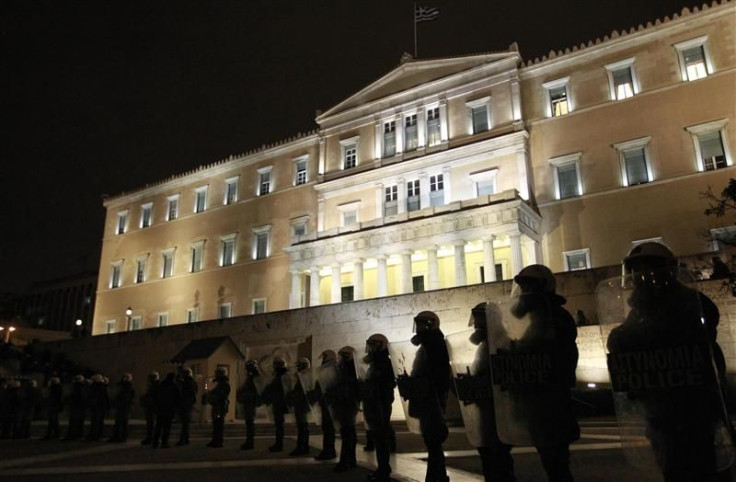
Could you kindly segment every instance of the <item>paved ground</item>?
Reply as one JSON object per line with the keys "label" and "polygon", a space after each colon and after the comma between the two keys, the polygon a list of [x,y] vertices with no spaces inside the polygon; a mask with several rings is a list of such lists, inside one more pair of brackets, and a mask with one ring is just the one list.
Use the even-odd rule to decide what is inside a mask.
{"label": "paved ground", "polygon": [[[260,427],[255,450],[246,452],[238,450],[242,439],[242,425],[227,426],[225,447],[220,449],[206,449],[208,426],[195,429],[191,446],[155,450],[138,444],[142,428],[137,423],[132,429],[131,441],[125,444],[43,441],[37,438],[19,441],[0,440],[0,478],[19,482],[62,481],[89,482],[101,480],[112,482],[125,480],[166,482],[171,481],[265,481],[269,482],[304,481],[362,481],[374,467],[373,454],[358,448],[359,468],[346,474],[333,474],[334,462],[316,462],[310,457],[289,457],[285,455],[295,444],[293,426],[287,430],[286,453],[270,454],[266,449],[272,442],[270,427]],[[582,422],[582,439],[573,446],[572,469],[577,481],[631,481],[652,482],[662,480],[658,475],[645,473],[628,466],[622,454],[616,427],[608,421]],[[453,428],[445,446],[451,481],[482,481],[480,462],[475,451],[467,442],[462,428]],[[397,431],[399,452],[392,459],[395,479],[399,481],[424,480],[426,465],[421,439],[399,425]],[[537,455],[532,448],[520,447],[513,451],[518,482],[546,481]],[[319,449],[322,437],[313,436],[310,440],[315,455]],[[42,427],[34,427],[34,432],[41,433]]]}

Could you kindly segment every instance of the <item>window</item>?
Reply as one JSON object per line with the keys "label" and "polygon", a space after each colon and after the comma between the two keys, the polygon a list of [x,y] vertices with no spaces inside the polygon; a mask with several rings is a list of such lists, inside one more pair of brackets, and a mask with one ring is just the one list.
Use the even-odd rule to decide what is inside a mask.
{"label": "window", "polygon": [[407,192],[406,207],[408,212],[419,210],[421,208],[420,195],[420,180],[415,180],[407,182]]}
{"label": "window", "polygon": [[174,248],[168,250],[162,251],[162,273],[161,278],[167,278],[173,276]]}
{"label": "window", "polygon": [[167,216],[166,220],[171,221],[177,219],[178,215],[179,199],[179,195],[175,195],[167,198]]}
{"label": "window", "polygon": [[416,150],[418,147],[418,139],[417,118],[417,114],[412,114],[404,117],[404,151],[406,152]]}
{"label": "window", "polygon": [[587,248],[585,249],[563,252],[563,256],[564,266],[566,271],[572,271],[588,269],[590,268],[590,252]]}
{"label": "window", "polygon": [[127,229],[127,223],[128,211],[126,210],[124,211],[118,212],[117,216],[116,235],[120,235],[125,233]]}
{"label": "window", "polygon": [[724,168],[732,165],[732,160],[727,149],[726,134],[726,129],[727,119],[720,120],[686,128],[692,137],[697,161],[697,168],[699,172],[714,170]]}
{"label": "window", "polygon": [[199,320],[199,308],[191,308],[187,310],[187,323],[191,323],[198,322]]}
{"label": "window", "polygon": [[393,157],[396,153],[396,134],[395,130],[396,126],[396,121],[389,121],[384,123],[383,140],[383,157]]}
{"label": "window", "polygon": [[337,208],[340,212],[341,222],[341,226],[345,227],[354,225],[359,222],[359,210],[361,205],[361,201],[351,201],[353,202],[344,203],[337,206]]}
{"label": "window", "polygon": [[354,287],[352,286],[344,286],[342,287],[341,288],[341,302],[349,302],[354,300]]}
{"label": "window", "polygon": [[234,264],[235,260],[235,249],[236,235],[232,234],[221,238],[221,266],[229,266]]}
{"label": "window", "polygon": [[203,259],[204,241],[200,241],[191,244],[191,259],[190,272],[200,272],[203,268]]}
{"label": "window", "polygon": [[141,329],[142,325],[142,320],[141,316],[132,316],[131,318],[130,316],[130,321],[128,329],[128,331],[133,331]]}
{"label": "window", "polygon": [[442,142],[441,136],[440,111],[439,107],[427,109],[427,142],[430,147],[438,145]]}
{"label": "window", "polygon": [[116,332],[116,320],[112,319],[114,320],[107,320],[105,325],[106,329],[106,334],[112,334]]}
{"label": "window", "polygon": [[425,290],[424,285],[424,277],[423,275],[419,275],[417,276],[413,276],[412,279],[412,288],[413,292],[422,292]]}
{"label": "window", "polygon": [[218,306],[218,318],[220,319],[224,319],[232,317],[232,304],[230,303],[223,303]]}
{"label": "window", "polygon": [[469,113],[469,120],[470,134],[477,134],[489,130],[490,122],[490,109],[489,104],[490,98],[487,97],[466,103]]}
{"label": "window", "polygon": [[259,181],[257,195],[262,196],[268,194],[273,191],[272,180],[272,166],[269,166],[258,169],[257,171],[259,175]]}
{"label": "window", "polygon": [[304,184],[308,182],[308,156],[303,156],[296,159],[294,165],[294,185],[300,185]]}
{"label": "window", "polygon": [[270,236],[271,225],[260,227],[253,230],[254,235],[252,256],[254,260],[265,259],[270,255],[270,244],[269,240]]}
{"label": "window", "polygon": [[146,228],[152,226],[152,203],[148,203],[141,206],[141,217],[140,228]]}
{"label": "window", "polygon": [[266,311],[266,300],[267,299],[264,298],[260,299],[254,299],[252,303],[252,313],[255,314],[265,313]]}
{"label": "window", "polygon": [[203,186],[195,189],[195,200],[194,213],[200,213],[206,210],[207,186]]}
{"label": "window", "polygon": [[610,90],[612,100],[622,100],[633,96],[639,92],[638,84],[633,67],[635,58],[631,58],[611,64],[605,66],[608,73]]}
{"label": "window", "polygon": [[170,315],[166,312],[162,312],[164,313],[159,313],[157,317],[157,326],[159,327],[163,327],[168,326],[169,316]]}
{"label": "window", "polygon": [[393,185],[391,186],[385,187],[384,210],[384,216],[390,216],[398,214],[398,185]]}
{"label": "window", "polygon": [[234,203],[238,201],[238,187],[239,177],[233,177],[225,180],[225,191],[224,204],[229,205]]}
{"label": "window", "polygon": [[112,263],[111,267],[110,284],[110,288],[119,288],[121,285],[122,273],[122,269],[123,261],[119,261]]}
{"label": "window", "polygon": [[681,72],[681,77],[683,81],[692,81],[707,77],[713,71],[707,47],[707,36],[703,36],[688,41],[679,43],[674,46],[677,51],[678,55]]}
{"label": "window", "polygon": [[564,78],[544,83],[543,86],[547,91],[548,104],[547,107],[547,113],[548,117],[555,117],[568,114],[572,109],[568,91],[569,77]]}
{"label": "window", "polygon": [[554,170],[555,178],[555,193],[556,199],[564,199],[577,196],[582,195],[582,189],[581,178],[579,168],[581,153],[577,153],[548,160]]}
{"label": "window", "polygon": [[146,276],[146,269],[147,265],[148,255],[138,257],[136,264],[136,274],[135,283],[141,283],[145,282]]}
{"label": "window", "polygon": [[293,226],[293,236],[299,238],[297,237],[302,237],[306,235],[307,233],[307,228],[305,223],[301,223]]}
{"label": "window", "polygon": [[440,206],[444,205],[444,178],[443,174],[439,174],[430,176],[430,206]]}
{"label": "window", "polygon": [[713,244],[712,251],[722,251],[726,249],[730,246],[736,245],[736,227],[732,226],[727,226],[719,228],[714,228],[710,230],[710,236]]}
{"label": "window", "polygon": [[621,165],[622,181],[624,186],[632,186],[649,182],[653,180],[649,164],[648,145],[651,138],[647,137],[613,145],[619,152]]}
{"label": "window", "polygon": [[302,217],[295,218],[290,221],[292,237],[292,242],[297,242],[305,238],[308,234],[308,226],[309,216],[300,216]]}
{"label": "window", "polygon": [[342,149],[342,168],[347,169],[356,167],[358,164],[358,144],[359,136],[350,138],[339,141]]}
{"label": "window", "polygon": [[474,184],[475,194],[476,197],[486,195],[495,194],[496,190],[496,180],[497,168],[470,174],[470,177]]}

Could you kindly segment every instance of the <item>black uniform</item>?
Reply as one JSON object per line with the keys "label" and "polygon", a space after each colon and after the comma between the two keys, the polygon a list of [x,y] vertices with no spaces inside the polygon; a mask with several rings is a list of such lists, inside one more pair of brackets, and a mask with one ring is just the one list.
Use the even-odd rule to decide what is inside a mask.
{"label": "black uniform", "polygon": [[179,414],[179,418],[182,425],[179,440],[176,445],[185,445],[189,444],[189,432],[194,406],[197,401],[197,397],[198,387],[194,378],[187,374],[183,374],[180,382],[181,400]]}
{"label": "black uniform", "polygon": [[364,383],[361,389],[361,397],[366,421],[370,428],[375,445],[377,465],[377,470],[372,477],[376,481],[383,480],[388,481],[392,470],[389,462],[391,450],[391,435],[393,431],[390,420],[394,398],[394,390],[396,383],[388,351],[384,349],[368,355],[369,366]]}
{"label": "black uniform", "polygon": [[131,382],[122,379],[118,384],[117,391],[112,401],[112,405],[115,411],[115,421],[113,430],[113,434],[109,441],[114,442],[123,442],[127,441],[128,425],[130,412],[135,396],[135,391]]}
{"label": "black uniform", "polygon": [[357,438],[355,423],[358,411],[359,395],[359,390],[354,361],[350,360],[338,363],[338,377],[336,385],[326,393],[325,397],[332,409],[334,419],[340,426],[340,433],[342,442],[339,460],[335,470],[340,471],[351,469],[357,466],[356,452]]}
{"label": "black uniform", "polygon": [[321,426],[323,437],[322,451],[314,458],[317,460],[328,460],[336,458],[335,439],[335,431],[334,424],[327,401],[325,400],[324,393],[321,393],[321,389],[318,382],[316,384],[315,393],[320,394],[318,401],[321,417]]}
{"label": "black uniform", "polygon": [[249,372],[245,381],[238,392],[238,401],[242,404],[244,417],[246,426],[246,441],[241,445],[241,449],[246,450],[250,450],[254,448],[255,425],[256,408],[260,405],[260,398],[254,382],[254,377],[259,376],[257,373],[255,374]]}
{"label": "black uniform", "polygon": [[84,380],[79,381],[73,381],[71,389],[71,393],[69,397],[69,425],[64,440],[76,440],[82,437],[84,429],[84,422],[86,414],[86,406],[87,386]]}
{"label": "black uniform", "polygon": [[160,383],[158,379],[153,379],[149,376],[147,390],[140,398],[139,403],[143,410],[146,423],[146,434],[144,440],[140,443],[143,445],[147,445],[152,442],[156,423],[156,414],[157,410],[156,406],[157,392]]}
{"label": "black uniform", "polygon": [[49,385],[49,395],[47,401],[47,431],[44,439],[55,439],[60,437],[59,414],[63,409],[63,396],[62,398],[63,386],[59,383]]}
{"label": "black uniform", "polygon": [[263,395],[263,402],[270,405],[274,422],[275,432],[275,443],[268,450],[272,452],[278,452],[283,450],[284,426],[284,417],[288,410],[282,379],[286,374],[286,368],[277,368],[274,378],[265,389]]}
{"label": "black uniform", "polygon": [[104,435],[104,420],[109,408],[109,396],[107,390],[107,385],[102,381],[94,381],[88,388],[87,403],[90,415],[90,425],[86,439],[88,441],[98,441],[102,439]]}
{"label": "black uniform", "polygon": [[181,393],[179,388],[175,382],[175,377],[174,373],[169,373],[161,383],[156,391],[156,424],[152,444],[152,448],[157,448],[160,442],[161,448],[167,448],[173,419],[175,415],[180,408],[182,401]]}
{"label": "black uniform", "polygon": [[4,379],[0,379],[0,439],[6,439],[10,437],[12,433],[12,423],[10,419],[11,404],[10,403],[10,391],[9,382]]}
{"label": "black uniform", "polygon": [[216,386],[208,393],[208,402],[212,407],[213,434],[210,442],[206,446],[217,448],[223,446],[224,440],[224,425],[225,417],[229,409],[229,395],[231,390],[228,377],[226,376],[219,376],[215,378]]}
{"label": "black uniform", "polygon": [[30,438],[30,433],[31,421],[34,415],[36,408],[41,397],[40,390],[36,387],[34,382],[28,380],[23,382],[18,391],[17,414],[17,430],[13,438]]}

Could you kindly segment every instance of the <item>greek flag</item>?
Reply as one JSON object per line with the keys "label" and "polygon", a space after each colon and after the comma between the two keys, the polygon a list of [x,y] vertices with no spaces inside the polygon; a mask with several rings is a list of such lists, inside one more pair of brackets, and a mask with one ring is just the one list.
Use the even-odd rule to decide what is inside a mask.
{"label": "greek flag", "polygon": [[435,7],[427,7],[417,6],[415,12],[415,23],[426,21],[430,21],[436,19],[439,15],[439,8]]}

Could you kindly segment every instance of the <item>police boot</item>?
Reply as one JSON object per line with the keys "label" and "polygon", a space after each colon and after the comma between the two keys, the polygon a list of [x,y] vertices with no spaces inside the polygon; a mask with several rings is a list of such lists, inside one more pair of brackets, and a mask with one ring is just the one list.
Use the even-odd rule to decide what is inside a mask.
{"label": "police boot", "polygon": [[321,451],[317,456],[313,458],[318,461],[330,460],[334,459],[338,456],[337,455],[335,451]]}

